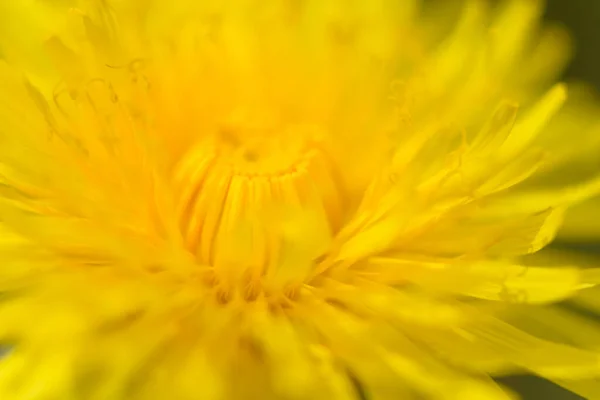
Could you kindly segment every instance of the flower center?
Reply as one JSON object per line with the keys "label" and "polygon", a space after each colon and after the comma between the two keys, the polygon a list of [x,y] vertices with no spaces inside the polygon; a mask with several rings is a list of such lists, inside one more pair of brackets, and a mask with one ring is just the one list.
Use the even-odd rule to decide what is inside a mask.
{"label": "flower center", "polygon": [[295,125],[289,126],[251,128],[235,126],[227,126],[204,138],[183,157],[176,170],[175,183],[180,228],[189,251],[195,254],[198,263],[209,267],[211,272],[208,283],[217,290],[219,302],[228,302],[237,296],[247,301],[272,292],[280,292],[285,287],[302,281],[312,265],[296,265],[298,272],[286,275],[288,279],[270,280],[269,276],[281,266],[283,252],[296,245],[283,238],[282,221],[287,217],[286,210],[307,211],[320,216],[329,233],[336,232],[341,222],[343,204],[340,183],[316,127]]}

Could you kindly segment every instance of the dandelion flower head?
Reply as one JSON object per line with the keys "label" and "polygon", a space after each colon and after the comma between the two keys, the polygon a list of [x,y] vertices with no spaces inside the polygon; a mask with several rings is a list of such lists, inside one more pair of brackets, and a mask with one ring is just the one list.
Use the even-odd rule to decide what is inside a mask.
{"label": "dandelion flower head", "polygon": [[13,400],[86,399],[373,399],[506,399],[515,397],[491,378],[515,372],[533,373],[575,389],[600,375],[597,335],[579,316],[550,304],[571,297],[586,307],[600,306],[591,289],[600,280],[599,270],[566,265],[529,265],[523,257],[541,250],[555,237],[567,208],[599,192],[600,179],[588,173],[558,184],[555,178],[576,156],[599,148],[593,133],[595,108],[582,92],[554,82],[571,51],[568,36],[560,27],[540,23],[543,2],[532,0],[482,1],[354,0],[22,0],[0,2],[0,294],[0,339],[11,350],[0,362],[0,398]]}

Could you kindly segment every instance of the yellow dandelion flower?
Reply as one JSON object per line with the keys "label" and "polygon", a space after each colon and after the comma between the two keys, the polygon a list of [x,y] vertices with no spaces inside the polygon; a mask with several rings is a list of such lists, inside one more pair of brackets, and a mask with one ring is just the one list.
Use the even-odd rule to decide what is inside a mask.
{"label": "yellow dandelion flower", "polygon": [[600,375],[600,341],[591,323],[566,309],[548,305],[573,296],[581,306],[600,309],[592,287],[600,281],[600,270],[564,265],[530,265],[521,257],[539,251],[555,237],[567,207],[600,192],[600,180],[592,174],[555,182],[579,151],[596,151],[595,108],[580,92],[552,82],[569,55],[569,36],[559,27],[540,24],[541,1],[507,0],[496,6],[479,0],[422,2],[417,0],[22,0],[0,2],[0,258],[0,339],[9,352],[0,362],[0,398],[13,400],[224,399],[514,399],[491,378],[522,371],[557,381],[567,387],[595,391],[591,380]]}

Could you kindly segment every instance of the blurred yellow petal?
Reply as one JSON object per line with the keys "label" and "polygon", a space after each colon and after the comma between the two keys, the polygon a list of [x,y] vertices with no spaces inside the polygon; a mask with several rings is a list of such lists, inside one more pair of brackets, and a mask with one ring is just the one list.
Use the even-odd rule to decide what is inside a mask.
{"label": "blurred yellow petal", "polygon": [[285,399],[514,399],[514,394],[493,382],[501,374],[530,372],[564,384],[598,377],[600,352],[595,326],[580,315],[548,305],[566,300],[583,314],[600,310],[598,263],[562,253],[544,252],[568,217],[563,236],[591,237],[595,227],[593,203],[585,203],[600,193],[597,103],[587,92],[555,81],[571,50],[567,32],[542,23],[543,3],[535,0],[467,1],[219,0],[25,0],[0,4],[0,345],[11,350],[0,361],[0,398],[20,400]]}
{"label": "blurred yellow petal", "polygon": [[556,383],[575,394],[587,399],[592,399],[596,398],[600,396],[600,382],[597,380],[564,380],[557,380]]}
{"label": "blurred yellow petal", "polygon": [[595,241],[600,235],[600,230],[594,216],[597,215],[600,208],[600,198],[596,198],[592,200],[587,201],[575,206],[567,212],[565,221],[560,231],[559,238],[572,241]]}
{"label": "blurred yellow petal", "polygon": [[597,376],[600,372],[599,366],[600,359],[597,351],[586,351],[558,343],[541,340],[518,329],[500,320],[483,318],[478,322],[463,325],[444,337],[440,335],[432,335],[424,330],[417,339],[438,352],[439,356],[466,367],[493,373],[512,373],[523,368],[533,373],[552,379],[586,379]]}

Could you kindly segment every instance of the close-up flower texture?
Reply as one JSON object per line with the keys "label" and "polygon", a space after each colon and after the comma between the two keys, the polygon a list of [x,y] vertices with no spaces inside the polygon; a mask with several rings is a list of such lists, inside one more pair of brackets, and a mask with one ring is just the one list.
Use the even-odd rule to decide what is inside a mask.
{"label": "close-up flower texture", "polygon": [[563,26],[543,20],[544,2],[532,0],[0,0],[0,258],[0,400],[280,400],[519,399],[501,378],[517,374],[535,375],[588,398],[600,398],[600,323],[592,316],[600,311],[600,270],[589,256],[548,246],[556,237],[582,237],[598,228],[593,200],[600,192],[600,115],[593,91],[583,83],[560,83],[561,75],[573,52],[573,41]]}

